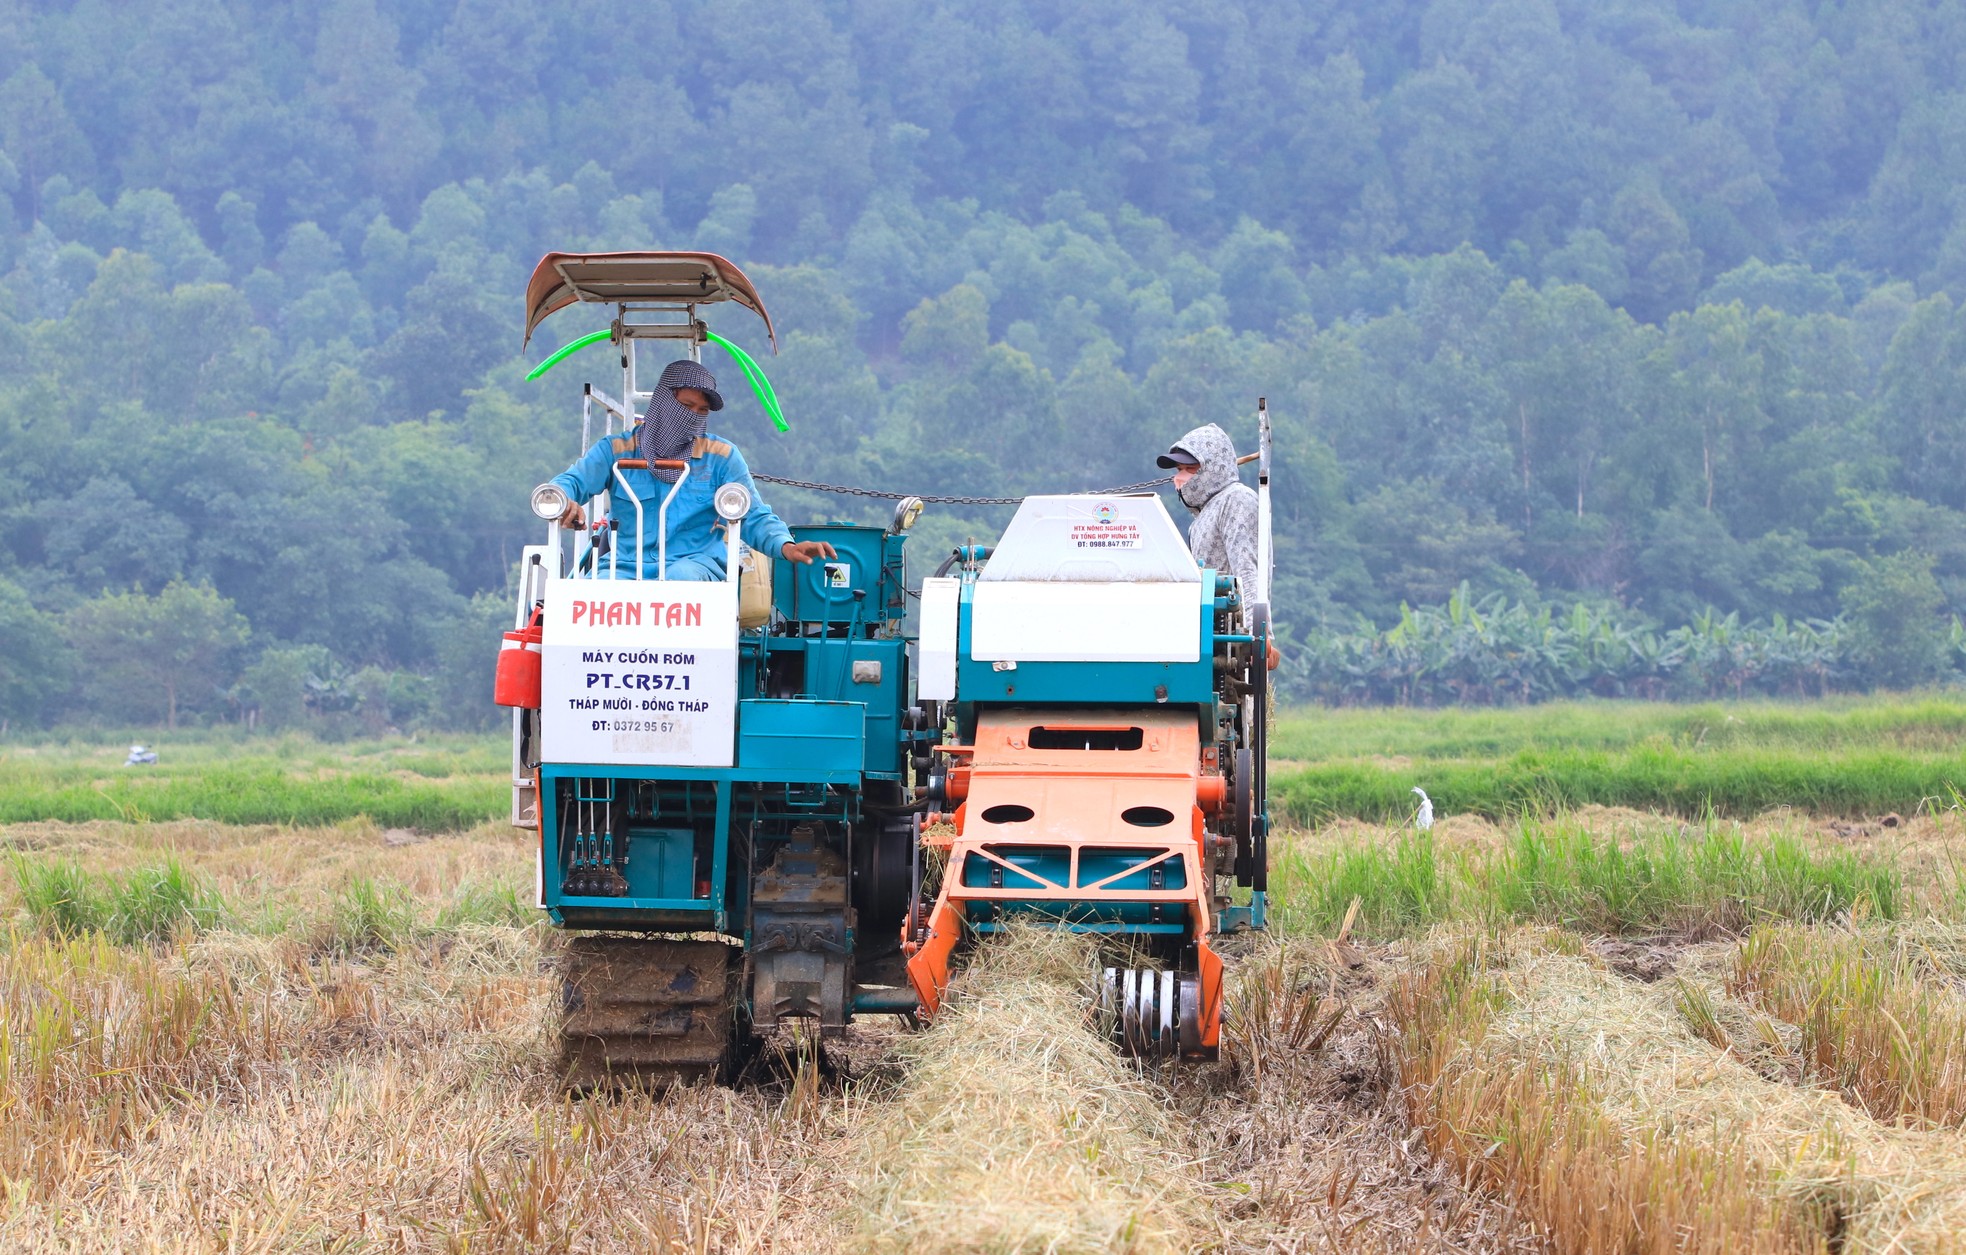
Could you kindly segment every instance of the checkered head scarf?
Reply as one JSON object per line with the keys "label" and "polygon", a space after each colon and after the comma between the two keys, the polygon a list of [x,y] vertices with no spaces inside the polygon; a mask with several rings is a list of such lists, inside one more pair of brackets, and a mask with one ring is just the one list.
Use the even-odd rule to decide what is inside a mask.
{"label": "checkered head scarf", "polygon": [[707,418],[682,405],[676,398],[675,389],[694,388],[705,393],[714,412],[724,407],[714,376],[702,364],[686,359],[670,362],[662,373],[642,417],[639,454],[651,463],[651,474],[666,483],[674,483],[679,472],[654,467],[656,461],[686,459],[698,438],[706,432]]}

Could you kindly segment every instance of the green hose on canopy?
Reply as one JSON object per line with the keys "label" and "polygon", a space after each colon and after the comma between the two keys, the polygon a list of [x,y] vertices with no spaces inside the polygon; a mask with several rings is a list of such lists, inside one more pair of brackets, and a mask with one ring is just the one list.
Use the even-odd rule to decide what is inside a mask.
{"label": "green hose on canopy", "polygon": [[[732,356],[746,376],[761,406],[779,432],[789,431],[789,427],[771,384],[761,369],[746,351],[727,339],[706,329],[704,334]],[[588,346],[611,338],[611,330],[600,330],[575,339],[553,353],[529,371],[525,378],[529,382],[539,379],[568,356]]]}
{"label": "green hose on canopy", "polygon": [[565,358],[577,351],[597,342],[609,339],[611,335],[611,330],[600,330],[575,339],[550,355],[531,370],[525,377],[528,382],[539,379]]}
{"label": "green hose on canopy", "polygon": [[789,429],[771,385],[761,370],[747,352],[727,339],[706,329],[704,334],[725,349],[737,362],[746,375],[761,406],[772,420],[777,430],[782,433]]}

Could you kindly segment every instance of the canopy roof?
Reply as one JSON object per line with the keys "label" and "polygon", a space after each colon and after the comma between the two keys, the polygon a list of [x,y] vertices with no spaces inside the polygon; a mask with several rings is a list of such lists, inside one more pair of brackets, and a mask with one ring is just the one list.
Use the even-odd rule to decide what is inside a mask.
{"label": "canopy roof", "polygon": [[764,323],[775,353],[778,347],[771,318],[750,280],[733,262],[711,252],[645,252],[580,253],[548,252],[537,265],[527,285],[525,343],[543,319],[574,302],[701,304],[734,301],[758,315]]}

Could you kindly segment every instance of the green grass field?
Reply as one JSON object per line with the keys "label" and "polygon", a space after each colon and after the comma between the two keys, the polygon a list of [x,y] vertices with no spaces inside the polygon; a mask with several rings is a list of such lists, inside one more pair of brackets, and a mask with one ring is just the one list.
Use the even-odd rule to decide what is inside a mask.
{"label": "green grass field", "polygon": [[1653,745],[1693,751],[1745,748],[1829,751],[1879,749],[1958,755],[1966,743],[1966,694],[1842,697],[1802,702],[1751,701],[1738,703],[1566,702],[1524,707],[1295,709],[1278,718],[1271,749],[1273,760],[1303,761],[1397,755],[1426,760],[1494,758],[1531,750],[1628,750]]}
{"label": "green grass field", "polygon": [[[1597,804],[1688,815],[1750,816],[1781,807],[1817,814],[1870,815],[1952,805],[1955,785],[1966,789],[1966,697],[1921,695],[1788,703],[1564,703],[1514,709],[1297,709],[1280,714],[1273,742],[1272,812],[1285,826],[1308,827],[1336,818],[1397,819],[1413,812],[1415,785],[1427,789],[1440,812],[1499,817]],[[296,736],[254,739],[220,733],[173,734],[158,741],[163,761],[150,769],[121,766],[130,738],[122,733],[86,738],[72,732],[62,739],[0,745],[0,821],[197,818],[236,823],[324,824],[363,816],[383,825],[442,831],[462,829],[504,813],[508,744],[499,734],[327,744]]]}
{"label": "green grass field", "polygon": [[[1496,832],[1493,845],[1447,845],[1426,832],[1352,834],[1336,840],[1282,839],[1273,853],[1270,883],[1276,923],[1285,932],[1335,934],[1349,915],[1362,935],[1379,938],[1415,933],[1451,920],[1472,920],[1498,927],[1532,922],[1597,934],[1731,935],[1768,920],[1820,921],[1856,913],[1868,918],[1895,919],[1908,908],[1903,875],[1896,863],[1870,852],[1830,848],[1795,831],[1757,830],[1719,819],[1698,826],[1654,819],[1623,827],[1561,815],[1519,819]],[[1957,872],[1927,877],[1918,909],[1957,908]]]}
{"label": "green grass field", "polygon": [[1393,819],[1413,812],[1413,786],[1425,788],[1441,813],[1471,813],[1493,818],[1595,804],[1679,814],[1749,816],[1782,806],[1819,814],[1865,815],[1952,804],[1955,786],[1966,787],[1966,698],[1949,696],[1885,696],[1802,703],[1562,703],[1522,708],[1297,710],[1279,717],[1272,747],[1271,810],[1286,825],[1307,826],[1338,817]]}
{"label": "green grass field", "polygon": [[494,736],[383,740],[330,744],[293,736],[258,740],[223,738],[144,740],[159,749],[159,764],[134,768],[122,766],[131,738],[119,736],[90,743],[74,740],[0,749],[0,822],[118,820],[143,822],[193,818],[240,824],[321,825],[364,816],[381,825],[441,832],[466,828],[499,814],[509,806],[509,742]]}

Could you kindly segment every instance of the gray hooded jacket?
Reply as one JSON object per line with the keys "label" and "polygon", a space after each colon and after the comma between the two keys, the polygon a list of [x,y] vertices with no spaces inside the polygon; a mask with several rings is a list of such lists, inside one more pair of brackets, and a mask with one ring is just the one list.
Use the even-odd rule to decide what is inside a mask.
{"label": "gray hooded jacket", "polygon": [[1244,599],[1251,598],[1258,585],[1258,499],[1254,490],[1239,480],[1236,451],[1228,433],[1211,423],[1191,431],[1175,442],[1174,449],[1184,450],[1199,463],[1199,471],[1178,493],[1194,515],[1187,534],[1192,555],[1200,566],[1236,576]]}

